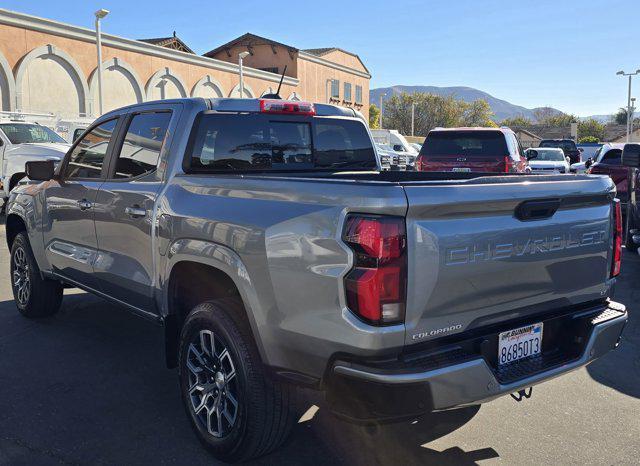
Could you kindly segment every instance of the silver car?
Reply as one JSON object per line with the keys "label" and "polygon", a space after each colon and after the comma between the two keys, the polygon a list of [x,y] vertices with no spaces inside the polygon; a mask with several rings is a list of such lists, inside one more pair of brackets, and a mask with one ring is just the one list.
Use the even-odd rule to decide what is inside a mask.
{"label": "silver car", "polygon": [[560,148],[538,148],[534,149],[530,149],[528,152],[529,165],[532,173],[542,174],[569,173],[570,168],[568,159]]}

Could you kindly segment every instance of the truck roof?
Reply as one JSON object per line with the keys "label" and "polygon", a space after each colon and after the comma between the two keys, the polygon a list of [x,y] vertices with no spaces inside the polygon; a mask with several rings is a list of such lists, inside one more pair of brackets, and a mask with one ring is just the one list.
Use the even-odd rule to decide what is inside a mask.
{"label": "truck roof", "polygon": [[430,131],[494,131],[506,133],[507,132],[512,132],[511,128],[505,127],[446,127],[448,128],[440,127],[436,127]]}
{"label": "truck roof", "polygon": [[293,104],[311,104],[315,107],[315,116],[338,116],[364,119],[363,115],[354,109],[340,106],[323,103],[315,103],[304,101],[293,101],[281,99],[245,98],[214,98],[210,99],[198,98],[182,98],[178,99],[169,99],[153,101],[148,101],[131,105],[114,110],[108,113],[120,114],[124,110],[128,110],[147,105],[165,103],[163,104],[182,103],[189,102],[193,103],[206,104],[212,111],[231,112],[245,112],[256,113],[261,112],[261,102],[266,101]]}

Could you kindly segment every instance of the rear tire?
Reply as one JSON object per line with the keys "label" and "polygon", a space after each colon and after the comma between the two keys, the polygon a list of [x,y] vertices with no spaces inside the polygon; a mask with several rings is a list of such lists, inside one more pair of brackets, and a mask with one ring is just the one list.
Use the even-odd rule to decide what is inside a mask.
{"label": "rear tire", "polygon": [[640,246],[633,242],[632,235],[630,231],[637,228],[633,215],[632,210],[630,205],[628,203],[626,211],[625,237],[625,246],[628,251],[633,252],[637,252],[639,247]]}
{"label": "rear tire", "polygon": [[63,286],[60,282],[43,278],[41,274],[32,251],[26,232],[19,232],[11,245],[10,274],[11,282],[15,303],[21,314],[29,318],[37,318],[51,316],[59,310],[63,295]]}
{"label": "rear tire", "polygon": [[243,318],[244,308],[237,299],[226,298],[200,304],[190,312],[181,331],[179,353],[179,372],[181,393],[185,409],[197,437],[213,454],[217,459],[228,462],[246,461],[269,453],[281,445],[287,437],[295,421],[295,388],[272,379],[265,370],[248,324]]}

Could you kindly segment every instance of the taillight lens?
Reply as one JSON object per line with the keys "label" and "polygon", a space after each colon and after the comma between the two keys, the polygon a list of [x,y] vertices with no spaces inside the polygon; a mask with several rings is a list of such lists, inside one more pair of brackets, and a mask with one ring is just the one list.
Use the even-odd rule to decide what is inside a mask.
{"label": "taillight lens", "polygon": [[613,259],[611,269],[611,278],[620,275],[622,254],[622,219],[621,204],[619,199],[614,199],[614,223],[613,246]]}
{"label": "taillight lens", "polygon": [[345,277],[347,304],[350,310],[364,321],[376,325],[397,323],[404,321],[406,296],[406,235],[404,217],[351,215],[347,218],[342,240],[354,251],[354,267]]}
{"label": "taillight lens", "polygon": [[418,156],[416,160],[415,167],[416,171],[426,171],[426,166],[425,159],[422,157]]}
{"label": "taillight lens", "polygon": [[289,101],[274,99],[260,99],[260,109],[262,113],[283,114],[309,115],[311,116],[315,115],[315,109],[314,104],[307,102],[293,101]]}

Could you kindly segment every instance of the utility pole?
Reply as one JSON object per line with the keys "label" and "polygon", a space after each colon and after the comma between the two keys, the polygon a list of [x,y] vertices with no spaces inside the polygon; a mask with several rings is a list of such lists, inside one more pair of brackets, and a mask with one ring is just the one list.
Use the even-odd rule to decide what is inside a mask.
{"label": "utility pole", "polygon": [[250,55],[250,52],[246,51],[238,54],[239,60],[239,84],[240,98],[244,98],[245,97],[244,92],[243,69],[243,59],[249,55]]}
{"label": "utility pole", "polygon": [[413,137],[415,136],[414,132],[415,126],[415,102],[412,102],[411,107],[411,136]]}
{"label": "utility pole", "polygon": [[384,93],[380,95],[380,115],[379,117],[380,129],[383,129],[383,99],[386,95],[386,93]]}

